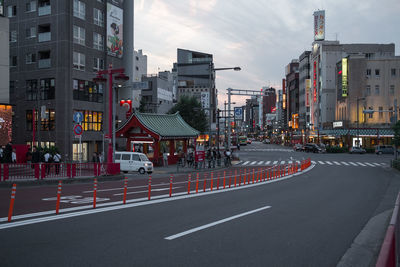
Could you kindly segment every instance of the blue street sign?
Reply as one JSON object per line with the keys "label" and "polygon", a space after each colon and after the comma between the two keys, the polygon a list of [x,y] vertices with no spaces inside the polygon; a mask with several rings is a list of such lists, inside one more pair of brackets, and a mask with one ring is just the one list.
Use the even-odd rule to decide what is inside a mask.
{"label": "blue street sign", "polygon": [[241,119],[242,117],[242,115],[243,111],[241,107],[235,107],[234,109],[235,119]]}
{"label": "blue street sign", "polygon": [[75,125],[73,130],[75,135],[79,136],[80,135],[83,133],[83,129],[81,125],[77,124],[78,125]]}
{"label": "blue street sign", "polygon": [[77,123],[79,124],[80,123],[83,121],[83,113],[81,112],[75,112],[73,116],[73,120]]}

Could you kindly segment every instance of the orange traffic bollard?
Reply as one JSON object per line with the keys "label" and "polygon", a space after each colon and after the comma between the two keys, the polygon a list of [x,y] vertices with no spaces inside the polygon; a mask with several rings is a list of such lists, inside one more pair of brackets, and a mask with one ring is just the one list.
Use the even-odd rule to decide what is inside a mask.
{"label": "orange traffic bollard", "polygon": [[58,186],[57,194],[56,209],[56,214],[59,214],[60,200],[61,193],[62,187],[62,183],[60,179]]}
{"label": "orange traffic bollard", "polygon": [[199,173],[197,173],[196,178],[196,193],[198,193],[199,179]]}
{"label": "orange traffic bollard", "polygon": [[11,222],[13,211],[14,204],[16,192],[16,184],[14,183],[12,188],[11,195],[9,210],[8,217],[8,222]]}
{"label": "orange traffic bollard", "polygon": [[252,183],[253,184],[254,184],[255,176],[255,171],[253,167]]}
{"label": "orange traffic bollard", "polygon": [[173,176],[171,173],[170,178],[170,184],[169,193],[169,197],[173,196],[172,195],[172,191],[173,181]]}
{"label": "orange traffic bollard", "polygon": [[235,169],[234,183],[234,187],[236,187],[237,183],[237,170]]}
{"label": "orange traffic bollard", "polygon": [[96,206],[97,192],[97,178],[94,179],[94,183],[93,198],[93,207],[95,210]]}
{"label": "orange traffic bollard", "polygon": [[152,199],[151,198],[151,187],[152,179],[151,175],[149,175],[148,184],[148,200]]}
{"label": "orange traffic bollard", "polygon": [[123,200],[123,204],[126,204],[127,192],[127,187],[128,179],[129,178],[125,177],[124,184],[124,189]]}
{"label": "orange traffic bollard", "polygon": [[223,184],[223,189],[225,189],[226,185],[226,171],[224,171]]}
{"label": "orange traffic bollard", "polygon": [[210,190],[213,191],[213,172],[211,172],[211,179],[210,184],[211,182],[210,186]]}

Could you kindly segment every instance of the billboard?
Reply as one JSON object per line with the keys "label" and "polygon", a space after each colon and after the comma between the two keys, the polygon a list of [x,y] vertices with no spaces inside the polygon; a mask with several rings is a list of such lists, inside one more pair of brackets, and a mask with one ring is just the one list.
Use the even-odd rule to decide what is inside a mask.
{"label": "billboard", "polygon": [[342,61],[342,97],[347,97],[348,93],[348,60],[347,58],[343,58]]}
{"label": "billboard", "polygon": [[209,92],[202,92],[201,95],[201,100],[200,98],[201,106],[204,109],[207,116],[209,115],[209,111],[208,109],[210,106],[210,101]]}
{"label": "billboard", "polygon": [[9,105],[0,105],[0,145],[3,146],[11,142],[12,136],[12,107]]}
{"label": "billboard", "polygon": [[315,11],[313,15],[314,15],[314,40],[316,41],[320,41],[325,39],[325,11],[323,10],[319,11]]}
{"label": "billboard", "polygon": [[311,83],[311,79],[305,79],[305,83],[306,101],[305,100],[306,104],[306,107],[310,107],[310,97]]}
{"label": "billboard", "polygon": [[114,56],[122,59],[123,53],[123,10],[120,8],[109,3],[107,3],[107,51],[108,55]]}
{"label": "billboard", "polygon": [[317,100],[317,69],[316,71],[317,66],[317,62],[315,60],[313,63],[313,102],[316,102]]}

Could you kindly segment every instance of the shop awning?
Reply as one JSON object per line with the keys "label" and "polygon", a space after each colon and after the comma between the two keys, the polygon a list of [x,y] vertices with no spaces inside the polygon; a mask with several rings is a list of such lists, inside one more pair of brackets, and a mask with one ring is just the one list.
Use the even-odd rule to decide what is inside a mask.
{"label": "shop awning", "polygon": [[322,135],[335,136],[343,136],[347,135],[354,136],[358,136],[356,135],[362,136],[377,137],[378,135],[381,137],[393,137],[394,133],[393,129],[389,129],[369,128],[361,128],[359,129],[338,129],[324,130],[320,131],[321,136]]}

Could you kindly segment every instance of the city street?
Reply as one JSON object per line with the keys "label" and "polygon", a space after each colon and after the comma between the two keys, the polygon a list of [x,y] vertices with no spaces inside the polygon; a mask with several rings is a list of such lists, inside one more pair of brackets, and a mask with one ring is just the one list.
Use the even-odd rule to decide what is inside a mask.
{"label": "city street", "polygon": [[[112,265],[123,266],[336,266],[370,219],[392,209],[400,186],[400,175],[388,167],[390,156],[333,154],[313,154],[293,151],[285,147],[254,142],[253,145],[241,146],[239,166],[232,167],[232,171],[247,168],[260,167],[268,162],[300,160],[309,156],[316,164],[306,172],[292,177],[271,182],[250,184],[246,187],[238,187],[234,190],[217,190],[196,194],[176,194],[176,197],[137,201],[122,205],[100,206],[96,209],[72,210],[59,215],[47,214],[33,218],[18,219],[10,223],[0,222],[2,241],[0,246],[2,266],[41,266],[48,265],[69,266],[108,266]],[[42,206],[54,206],[55,202],[41,198],[49,193],[45,188],[52,188],[55,194],[56,186],[25,187],[18,191],[16,201],[29,196],[33,203]],[[69,195],[91,196],[92,184],[73,184],[65,187]],[[98,189],[110,189],[110,191],[100,191],[98,196],[109,199],[117,183],[121,186],[124,181],[102,182]],[[146,185],[147,181],[134,174],[129,181]],[[9,190],[0,189],[3,202],[9,197]],[[63,207],[77,207],[72,203],[62,203]],[[357,261],[362,262],[367,259],[361,255]],[[186,183],[182,183],[182,192],[186,191]],[[28,192],[39,192],[40,197]],[[2,207],[2,216],[7,209]]]}

